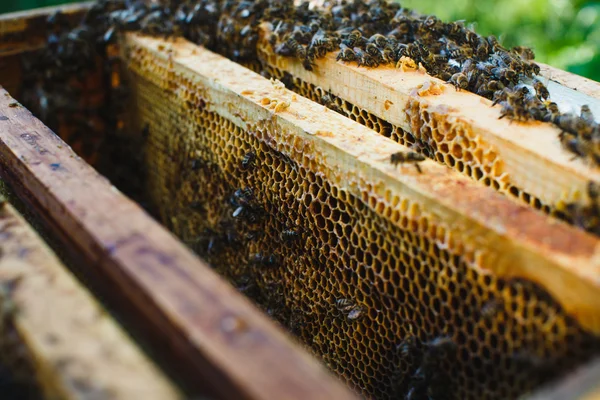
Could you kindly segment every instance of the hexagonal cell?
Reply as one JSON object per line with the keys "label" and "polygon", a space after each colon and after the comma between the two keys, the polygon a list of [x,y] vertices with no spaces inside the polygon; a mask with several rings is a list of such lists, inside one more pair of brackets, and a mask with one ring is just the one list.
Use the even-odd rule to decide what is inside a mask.
{"label": "hexagonal cell", "polygon": [[[161,98],[165,109],[143,117],[158,127],[162,118],[176,121],[153,134],[148,150],[150,191],[163,219],[176,233],[271,316],[289,328],[305,345],[361,394],[379,399],[402,399],[413,383],[410,379],[422,365],[423,356],[434,343],[446,343],[448,350],[434,372],[448,378],[449,388],[460,399],[494,399],[515,398],[556,371],[546,371],[546,366],[559,369],[583,360],[600,345],[560,308],[542,289],[527,281],[502,281],[475,263],[473,255],[463,251],[453,227],[440,225],[417,203],[389,192],[382,199],[367,185],[360,196],[319,174],[319,170],[327,167],[291,151],[294,143],[273,142],[269,125],[252,132],[242,130],[216,112],[182,105],[182,100],[146,80],[133,78],[137,88],[148,93],[140,99],[149,108],[150,98]],[[479,160],[490,163],[498,158],[491,152],[474,152],[470,160],[455,157],[456,141],[447,142],[453,126],[431,114],[427,116],[445,136],[430,155],[459,170],[469,169],[473,177],[495,187],[501,183]],[[388,130],[395,140],[420,143],[418,139],[339,99],[333,99],[340,110]],[[298,93],[319,101],[323,91],[296,79],[294,84]],[[195,105],[202,100],[197,89],[191,86],[185,98]],[[508,185],[510,194],[544,207],[515,187]],[[197,169],[181,154],[195,154],[202,160]],[[251,152],[257,158],[250,167],[242,167],[242,159]],[[170,77],[175,85],[195,85],[174,75]],[[246,187],[252,191],[242,201],[236,191]],[[499,307],[490,306],[490,299],[503,299]]]}

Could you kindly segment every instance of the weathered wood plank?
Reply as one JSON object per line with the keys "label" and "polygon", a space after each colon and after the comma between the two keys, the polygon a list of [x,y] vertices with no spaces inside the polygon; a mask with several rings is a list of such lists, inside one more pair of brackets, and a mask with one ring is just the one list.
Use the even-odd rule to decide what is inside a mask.
{"label": "weathered wood plank", "polygon": [[92,397],[128,400],[135,398],[163,400],[183,398],[181,394],[157,369],[106,313],[80,283],[70,274],[23,219],[9,204],[0,204],[1,257],[0,262],[0,286],[6,287],[13,286],[5,295],[4,302],[10,302],[16,311],[10,320],[29,353],[37,382],[47,399],[79,399]]}
{"label": "weathered wood plank", "polygon": [[591,362],[582,366],[564,378],[555,382],[524,398],[523,400],[563,400],[567,399],[574,400],[596,400],[600,399],[600,386],[598,382],[600,378],[600,359],[596,359]]}
{"label": "weathered wood plank", "polygon": [[324,368],[297,347],[261,313],[172,236],[74,154],[68,146],[2,90],[0,94],[0,165],[4,171],[3,176],[18,184],[16,191],[36,199],[40,207],[37,211],[70,237],[72,245],[88,258],[89,266],[112,281],[115,290],[127,297],[149,326],[149,335],[157,335],[205,385],[224,398],[269,399],[273,398],[302,399],[349,399],[353,395],[330,376]]}

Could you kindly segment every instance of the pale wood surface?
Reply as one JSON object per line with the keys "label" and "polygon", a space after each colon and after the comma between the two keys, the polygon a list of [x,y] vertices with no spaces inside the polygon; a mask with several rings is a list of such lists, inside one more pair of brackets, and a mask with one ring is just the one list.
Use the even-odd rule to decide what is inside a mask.
{"label": "pale wood surface", "polygon": [[[504,277],[524,277],[541,284],[582,324],[596,333],[600,332],[600,299],[597,295],[600,283],[600,265],[595,257],[599,249],[597,239],[565,224],[557,222],[527,207],[519,205],[441,165],[429,160],[422,163],[423,174],[418,174],[413,167],[396,168],[389,164],[389,154],[408,149],[343,116],[285,89],[277,88],[268,80],[220,56],[183,40],[172,42],[130,34],[127,41],[130,67],[147,79],[160,81],[162,73],[194,83],[193,90],[199,90],[210,108],[249,132],[255,132],[257,127],[274,124],[268,132],[275,143],[291,143],[300,153],[313,155],[315,162],[320,159],[332,168],[318,171],[334,182],[344,182],[350,192],[363,198],[366,186],[374,198],[387,199],[395,196],[409,199],[420,214],[427,217],[431,224],[443,227],[454,249],[460,248],[479,267]],[[290,103],[289,107],[277,113],[263,103],[264,97]],[[356,92],[361,94],[365,86],[358,85]]]}
{"label": "pale wood surface", "polygon": [[0,266],[0,284],[18,280],[10,299],[17,311],[14,318],[15,327],[32,357],[36,378],[47,399],[62,399],[105,398],[127,400],[138,398],[161,400],[178,399],[183,396],[157,369],[93,298],[82,285],[78,283],[23,219],[9,204],[2,204],[0,211],[0,231],[2,235]]}
{"label": "pale wood surface", "polygon": [[158,336],[202,382],[222,398],[274,399],[349,399],[354,397],[316,361],[294,345],[286,335],[178,241],[84,162],[59,138],[2,90],[0,94],[0,165],[3,171],[2,176],[12,182],[16,192],[25,198],[36,200],[38,213],[71,240],[70,246],[79,251],[89,260],[88,268],[107,277],[114,286],[113,290],[125,296],[148,325],[148,334]]}
{"label": "pale wood surface", "polygon": [[[271,52],[269,56],[262,59],[267,63],[338,96],[386,121],[407,131],[412,131],[405,110],[410,101],[418,101],[421,106],[439,114],[443,120],[457,126],[466,127],[482,147],[493,149],[501,162],[502,179],[539,199],[544,203],[552,206],[581,199],[586,191],[587,183],[591,180],[600,180],[600,169],[588,165],[562,148],[558,138],[560,130],[553,125],[537,122],[516,122],[505,119],[499,120],[500,106],[491,107],[491,101],[465,91],[457,91],[450,85],[421,71],[402,71],[391,66],[381,66],[377,68],[359,67],[355,64],[335,61],[335,53],[330,53],[324,58],[316,61],[316,67],[313,72],[305,70],[297,60],[276,55]],[[440,95],[419,96],[414,93],[426,82],[433,82],[445,88]],[[269,27],[264,26],[265,33]],[[265,42],[264,48],[269,48]]]}
{"label": "pale wood surface", "polygon": [[600,100],[600,83],[590,79],[544,64],[540,63],[541,71],[542,76],[563,86],[587,95],[591,97],[597,101]]}

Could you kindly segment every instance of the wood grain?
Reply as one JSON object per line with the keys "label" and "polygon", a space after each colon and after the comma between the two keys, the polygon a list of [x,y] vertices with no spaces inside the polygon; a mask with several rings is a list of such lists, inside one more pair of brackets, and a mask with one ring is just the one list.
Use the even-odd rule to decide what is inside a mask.
{"label": "wood grain", "polygon": [[85,163],[59,138],[2,90],[0,96],[0,164],[3,178],[9,179],[23,197],[35,198],[39,207],[37,211],[71,239],[71,245],[87,257],[90,268],[110,278],[115,290],[124,295],[148,324],[148,334],[158,336],[200,380],[222,398],[251,399],[353,399],[352,394],[333,378],[321,365],[298,348],[265,316],[260,313],[245,299],[143,211]]}
{"label": "wood grain", "polygon": [[35,378],[47,399],[79,399],[91,396],[107,396],[113,399],[127,400],[135,398],[162,400],[181,399],[182,395],[156,368],[116,324],[87,291],[66,269],[33,230],[10,205],[2,203],[0,211],[0,232],[2,236],[0,266],[0,285],[18,281],[9,297],[16,310],[13,324],[29,353],[35,374]]}

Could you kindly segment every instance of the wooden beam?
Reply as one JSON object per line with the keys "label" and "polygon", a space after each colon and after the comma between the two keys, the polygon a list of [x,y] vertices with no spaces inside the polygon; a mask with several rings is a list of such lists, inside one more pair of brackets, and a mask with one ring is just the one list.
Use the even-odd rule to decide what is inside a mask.
{"label": "wooden beam", "polygon": [[[541,71],[541,75],[549,80],[557,83],[560,85],[578,92],[582,93],[591,97],[597,101],[600,100],[600,83],[587,78],[540,63]],[[560,94],[558,94],[559,101],[561,98]],[[597,119],[600,116],[596,115]],[[555,97],[553,93],[553,98]]]}
{"label": "wooden beam", "polygon": [[12,207],[5,203],[0,206],[0,232],[2,236],[0,266],[0,287],[5,289],[2,297],[4,310],[11,306],[14,310],[11,322],[27,350],[35,375],[34,379],[47,399],[79,399],[92,395],[104,395],[114,399],[127,400],[137,398],[162,400],[182,398],[182,394],[166,379],[75,278],[70,274],[32,229]]}
{"label": "wooden beam", "polygon": [[148,334],[161,338],[164,343],[199,380],[222,398],[261,399],[283,398],[292,399],[348,399],[354,396],[338,382],[317,362],[294,345],[287,336],[231,287],[134,203],[126,198],[104,178],[77,157],[72,150],[28,111],[13,100],[6,91],[0,90],[0,162],[2,177],[10,181],[23,198],[34,199],[38,214],[46,218],[59,233],[71,240],[69,244],[89,260],[88,268],[100,273],[112,282],[114,289],[127,298],[147,323]]}
{"label": "wooden beam", "polygon": [[[500,106],[491,107],[491,101],[469,92],[457,91],[450,85],[419,70],[404,70],[389,66],[374,68],[359,67],[354,63],[337,62],[334,52],[317,61],[313,71],[308,71],[295,59],[276,55],[266,40],[268,28],[265,24],[259,48],[259,56],[264,66],[278,78],[285,72],[305,83],[300,90],[308,91],[307,84],[322,88],[322,93],[329,92],[359,108],[352,113],[366,112],[362,120],[380,119],[389,124],[393,135],[405,131],[435,147],[438,160],[471,177],[534,206],[548,210],[569,202],[583,200],[589,180],[600,181],[600,170],[590,166],[562,148],[558,138],[560,131],[557,127],[541,122],[517,122],[500,118]],[[434,91],[421,90],[425,86],[436,86]],[[595,99],[594,108],[600,101]]]}
{"label": "wooden beam", "polygon": [[[527,207],[521,206],[441,165],[430,160],[421,163],[424,174],[420,174],[413,168],[396,168],[388,162],[390,154],[409,149],[311,101],[273,84],[259,75],[207,50],[180,39],[173,42],[128,33],[124,53],[129,67],[133,72],[166,91],[180,96],[170,100],[183,103],[199,101],[251,135],[260,135],[268,121],[268,143],[291,146],[302,154],[312,154],[314,163],[322,168],[315,172],[346,188],[353,194],[364,199],[373,196],[378,199],[402,198],[412,202],[419,215],[428,220],[428,233],[440,226],[451,238],[452,246],[480,269],[505,278],[521,277],[534,281],[550,292],[573,317],[596,334],[600,334],[600,299],[597,295],[600,283],[597,266],[598,240],[563,223],[558,223]],[[275,102],[290,105],[277,112],[272,106]],[[444,238],[431,238],[441,246],[449,245]],[[188,136],[181,134],[177,141],[195,137],[190,131]],[[356,85],[356,92],[360,94],[366,86]],[[201,94],[201,100],[194,100],[193,93]],[[383,213],[377,205],[369,203],[377,211]]]}
{"label": "wooden beam", "polygon": [[594,359],[594,360],[580,367],[562,379],[552,383],[532,394],[522,400],[562,400],[566,399],[577,400],[600,400],[600,386],[598,382],[600,378],[600,359]]}

